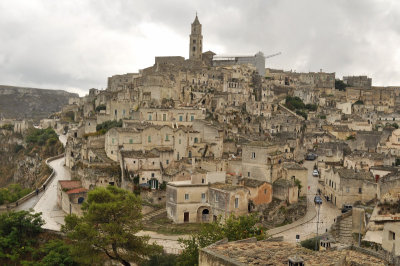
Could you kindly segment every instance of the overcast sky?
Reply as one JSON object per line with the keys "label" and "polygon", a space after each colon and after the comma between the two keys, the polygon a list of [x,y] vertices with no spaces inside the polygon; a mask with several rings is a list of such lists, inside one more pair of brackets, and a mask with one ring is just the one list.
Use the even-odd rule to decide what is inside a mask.
{"label": "overcast sky", "polygon": [[136,1],[120,0],[42,0],[0,0],[0,84],[44,88],[64,89],[84,95],[90,88],[106,88],[107,76],[137,71],[153,64],[155,56],[177,55],[188,57],[190,26],[194,19],[196,11],[203,26],[204,51],[211,50],[218,54],[254,54],[261,50],[266,55],[282,51],[282,55],[267,60],[266,67],[276,68],[301,72],[317,71],[336,72],[337,78],[346,75],[367,75],[373,78],[373,85],[400,85],[400,0],[252,0],[201,0],[197,1],[183,0]]}

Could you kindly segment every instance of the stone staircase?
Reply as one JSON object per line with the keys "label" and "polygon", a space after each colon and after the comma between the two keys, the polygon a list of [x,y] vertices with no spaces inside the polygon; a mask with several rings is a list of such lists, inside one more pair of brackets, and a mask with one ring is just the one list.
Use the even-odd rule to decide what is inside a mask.
{"label": "stone staircase", "polygon": [[336,240],[337,241],[343,244],[350,245],[351,245],[353,241],[352,228],[352,211],[348,211],[348,212],[337,217],[337,221],[336,222],[332,227],[332,233]]}
{"label": "stone staircase", "polygon": [[166,213],[166,209],[164,208],[162,209],[160,209],[149,213],[143,216],[142,220],[145,221],[147,221],[156,216],[160,215],[164,213]]}

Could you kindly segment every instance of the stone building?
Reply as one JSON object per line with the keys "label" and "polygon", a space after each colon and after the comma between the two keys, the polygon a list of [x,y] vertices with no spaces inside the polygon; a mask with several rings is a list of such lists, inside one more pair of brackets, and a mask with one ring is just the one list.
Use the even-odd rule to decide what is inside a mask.
{"label": "stone building", "polygon": [[82,215],[81,205],[87,198],[87,189],[83,188],[81,181],[59,180],[57,186],[57,203],[65,213],[69,214],[73,214]]}
{"label": "stone building", "polygon": [[354,151],[350,154],[345,156],[344,159],[344,164],[343,164],[345,168],[357,170],[365,170],[369,171],[371,167],[376,166],[390,166],[394,165],[395,161],[395,158],[389,155],[387,155],[380,153],[360,151]]}
{"label": "stone building", "polygon": [[306,186],[308,185],[308,169],[296,163],[288,162],[287,162],[283,164],[283,178],[287,180],[292,181],[299,180],[301,185],[304,188],[299,191],[299,196],[305,196],[307,192]]}
{"label": "stone building", "polygon": [[377,190],[378,186],[375,179],[369,171],[357,171],[349,169],[341,169],[331,168],[325,172],[322,189],[323,195],[328,198],[336,206],[340,208],[344,205],[352,205],[358,201],[364,203],[377,198]]}
{"label": "stone building", "polygon": [[399,239],[400,233],[400,223],[398,222],[388,222],[384,224],[384,226],[382,234],[382,248],[388,252],[395,256],[400,256],[400,237]]}
{"label": "stone building", "polygon": [[243,177],[247,177],[253,179],[264,181],[272,183],[276,180],[282,176],[283,153],[280,146],[276,144],[267,142],[251,142],[251,143],[243,145],[242,152],[242,168],[240,173]]}
{"label": "stone building", "polygon": [[368,76],[344,76],[343,78],[343,82],[350,87],[360,87],[366,89],[371,89],[372,83],[372,79],[367,77]]}
{"label": "stone building", "polygon": [[257,210],[259,205],[267,204],[272,201],[272,185],[266,182],[249,179],[239,179],[237,184],[227,183],[225,176],[225,172],[202,172],[191,175],[191,180],[171,182],[167,183],[167,211],[168,217],[176,223],[195,222],[208,222],[220,218],[225,219],[231,215],[244,215],[254,210]]}

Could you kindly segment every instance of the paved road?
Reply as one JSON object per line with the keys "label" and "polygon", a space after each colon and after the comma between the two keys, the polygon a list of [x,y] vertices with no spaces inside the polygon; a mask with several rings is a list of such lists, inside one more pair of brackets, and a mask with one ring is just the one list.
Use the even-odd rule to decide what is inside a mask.
{"label": "paved road", "polygon": [[[34,208],[35,206],[44,194],[47,193],[48,189],[45,190],[47,191],[40,192],[38,196],[34,197],[21,204],[16,208],[14,209],[17,211],[25,210],[27,211]],[[63,145],[65,147],[67,140],[67,136],[65,135],[59,135],[59,139]],[[63,157],[62,159],[56,160],[50,163],[51,166],[54,167],[54,165],[59,165],[59,163],[55,163],[60,160],[62,160],[64,163]],[[65,174],[65,168],[64,170],[64,176]],[[69,172],[67,174],[69,177]],[[52,184],[51,182],[50,187]],[[60,166],[57,167],[60,168]],[[47,197],[48,196],[44,197],[47,198]]]}
{"label": "paved road", "polygon": [[65,213],[57,206],[57,184],[59,180],[69,180],[71,179],[69,171],[64,165],[65,158],[60,158],[49,163],[51,167],[55,170],[55,175],[53,179],[46,189],[45,193],[42,195],[37,203],[34,207],[34,212],[42,212],[42,217],[46,222],[43,227],[47,229],[60,230],[61,226],[64,222]]}
{"label": "paved road", "polygon": [[[323,198],[323,202],[322,206],[316,206],[310,203],[307,215],[309,221],[301,225],[302,221],[296,221],[296,226],[292,228],[276,234],[273,236],[284,236],[284,241],[291,242],[296,242],[296,235],[300,235],[300,240],[310,238],[316,235],[317,227],[317,223],[319,233],[325,233],[327,228],[329,230],[331,226],[336,218],[341,212],[332,203],[326,202]],[[305,161],[304,165],[308,170],[308,186],[303,189],[307,189],[307,197],[308,201],[313,203],[315,195],[317,194],[318,178],[312,176],[313,166],[314,168],[315,161]],[[319,207],[319,224],[318,221],[318,215],[314,215],[318,213],[318,207]],[[310,208],[316,208],[314,210]]]}

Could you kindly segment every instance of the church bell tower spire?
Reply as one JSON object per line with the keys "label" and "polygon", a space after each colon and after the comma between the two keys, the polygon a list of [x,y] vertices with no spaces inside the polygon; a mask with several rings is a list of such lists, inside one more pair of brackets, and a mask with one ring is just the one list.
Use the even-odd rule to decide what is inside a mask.
{"label": "church bell tower spire", "polygon": [[190,43],[189,46],[189,59],[201,59],[202,55],[202,43],[203,39],[202,32],[202,25],[200,24],[196,11],[196,16],[194,21],[191,25]]}

